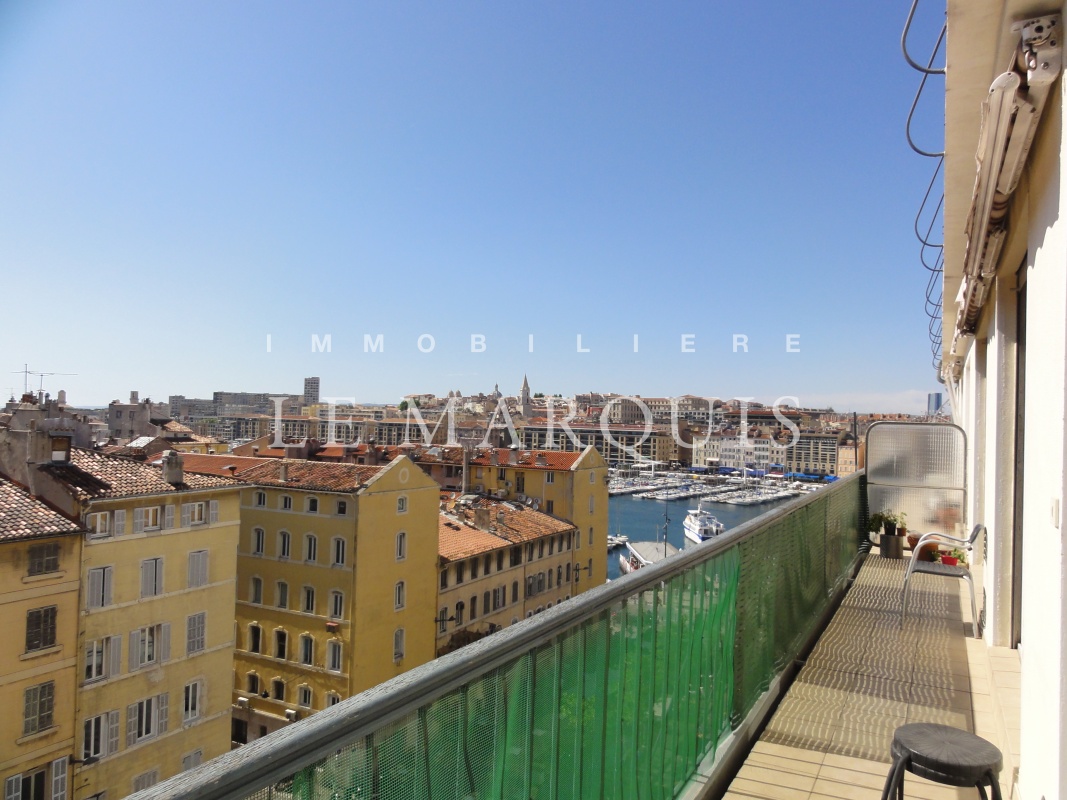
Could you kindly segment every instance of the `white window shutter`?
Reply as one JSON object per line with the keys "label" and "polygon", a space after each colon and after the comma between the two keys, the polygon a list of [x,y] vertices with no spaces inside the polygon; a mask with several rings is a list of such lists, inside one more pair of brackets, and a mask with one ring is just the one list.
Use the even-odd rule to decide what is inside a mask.
{"label": "white window shutter", "polygon": [[21,775],[17,775],[6,779],[5,783],[4,800],[21,800],[22,780]]}
{"label": "white window shutter", "polygon": [[128,661],[129,672],[134,672],[139,668],[140,630],[133,630],[130,634]]}
{"label": "white window shutter", "polygon": [[217,523],[219,518],[219,503],[216,499],[209,502],[209,522],[213,524]]}
{"label": "white window shutter", "polygon": [[126,742],[126,747],[129,748],[136,742],[137,726],[137,703],[127,705],[127,719]]}
{"label": "white window shutter", "polygon": [[153,583],[155,575],[154,563],[150,560],[141,561],[141,580],[140,595],[141,599],[153,596]]}
{"label": "white window shutter", "polygon": [[115,535],[120,536],[125,534],[126,511],[121,509],[114,511],[114,521]]}
{"label": "white window shutter", "polygon": [[117,753],[119,748],[119,727],[120,723],[119,719],[120,713],[117,709],[108,713],[108,737],[106,754],[110,754]]}
{"label": "white window shutter", "polygon": [[68,757],[62,757],[52,761],[52,775],[51,800],[66,800],[67,792]]}
{"label": "white window shutter", "polygon": [[100,607],[98,601],[103,597],[103,581],[104,573],[96,569],[91,569],[89,573],[88,608],[91,609]]}
{"label": "white window shutter", "polygon": [[191,523],[191,505],[187,503],[183,503],[181,506],[181,528],[189,527]]}
{"label": "white window shutter", "polygon": [[135,508],[133,516],[133,533],[143,533],[144,529],[144,509],[140,508]]}
{"label": "white window shutter", "polygon": [[168,661],[170,658],[170,622],[165,622],[160,625],[160,638],[161,642],[160,649],[160,661]]}
{"label": "white window shutter", "polygon": [[194,551],[188,554],[187,574],[187,587],[191,588],[197,586],[197,577],[198,573],[197,568],[197,561],[198,553]]}
{"label": "white window shutter", "polygon": [[110,639],[110,656],[107,674],[109,677],[121,674],[121,660],[122,636],[112,636]]}
{"label": "white window shutter", "polygon": [[154,568],[155,590],[156,594],[162,594],[164,590],[163,558],[153,560]]}
{"label": "white window shutter", "polygon": [[209,559],[209,552],[205,550],[200,552],[199,563],[199,585],[203,586],[208,583]]}
{"label": "white window shutter", "polygon": [[170,529],[174,527],[174,506],[171,504],[167,504],[164,509],[164,529]]}
{"label": "white window shutter", "polygon": [[169,698],[168,693],[163,693],[158,696],[157,708],[158,712],[158,725],[157,730],[159,734],[166,733],[168,728],[169,704]]}
{"label": "white window shutter", "polygon": [[104,568],[103,577],[103,601],[105,606],[109,606],[113,603],[112,590],[112,580],[113,568],[109,566]]}

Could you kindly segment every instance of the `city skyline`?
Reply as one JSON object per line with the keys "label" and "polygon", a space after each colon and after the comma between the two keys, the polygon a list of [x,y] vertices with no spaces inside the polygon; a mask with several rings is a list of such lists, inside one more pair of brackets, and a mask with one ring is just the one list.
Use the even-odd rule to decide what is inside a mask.
{"label": "city skyline", "polygon": [[[527,372],[542,389],[567,395],[599,387],[629,394],[751,396],[766,402],[785,395],[843,410],[921,412],[936,383],[930,368],[922,302],[925,283],[910,226],[929,173],[904,143],[903,124],[916,82],[899,54],[900,8],[779,4],[754,21],[744,9],[686,4],[656,9],[453,6],[328,7],[165,5],[40,6],[13,2],[0,11],[0,252],[14,302],[2,325],[9,373],[29,368],[77,375],[45,378],[44,390],[66,389],[73,403],[99,405],[136,387],[143,395],[202,395],[216,388],[294,387],[308,374],[321,375],[326,394],[386,403],[418,391],[516,386]],[[766,55],[751,44],[752,26],[790,32]],[[940,108],[920,108],[914,131],[940,137]],[[384,336],[384,351],[364,352],[364,336]],[[124,368],[102,369],[101,348]],[[472,352],[471,335],[485,335],[485,350]],[[424,334],[435,337],[432,353],[418,348]],[[786,352],[787,336],[799,336],[799,352]],[[737,335],[748,337],[748,352],[734,350]],[[332,351],[313,349],[328,334]]]}

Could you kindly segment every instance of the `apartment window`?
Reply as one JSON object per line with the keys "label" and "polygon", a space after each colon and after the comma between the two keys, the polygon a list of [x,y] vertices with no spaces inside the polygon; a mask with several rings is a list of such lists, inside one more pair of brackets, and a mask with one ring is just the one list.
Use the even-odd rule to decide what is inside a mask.
{"label": "apartment window", "polygon": [[24,692],[23,721],[23,735],[31,735],[47,729],[53,727],[54,681],[49,681],[44,683],[27,688]]}
{"label": "apartment window", "polygon": [[403,609],[405,605],[405,585],[404,581],[400,581],[395,584],[394,591],[394,609],[399,610]]}
{"label": "apartment window", "polygon": [[332,640],[327,643],[327,669],[334,672],[340,672],[342,668],[342,645],[340,641]]}
{"label": "apartment window", "polygon": [[326,698],[326,706],[331,707],[341,702],[341,697],[337,694],[332,692],[328,692]]}
{"label": "apartment window", "polygon": [[170,626],[169,622],[148,626],[130,632],[129,667],[131,671],[156,663],[169,660]]}
{"label": "apartment window", "polygon": [[292,510],[292,497],[284,494],[281,498],[281,510]]}
{"label": "apartment window", "polygon": [[206,612],[200,612],[187,617],[187,645],[186,649],[187,655],[192,655],[200,652],[204,650],[206,645]]}
{"label": "apartment window", "polygon": [[405,651],[405,633],[403,628],[398,628],[394,633],[394,662],[403,659]]}
{"label": "apartment window", "polygon": [[142,791],[158,783],[159,779],[159,775],[158,770],[151,770],[136,776],[133,780],[133,791],[136,792]]}
{"label": "apartment window", "polygon": [[119,712],[115,710],[85,720],[83,728],[83,736],[82,759],[101,758],[118,751],[119,721]]}
{"label": "apartment window", "polygon": [[205,524],[208,521],[204,502],[189,503],[182,504],[182,527],[186,527]]}
{"label": "apartment window", "polygon": [[554,477],[555,477],[553,472],[547,472],[545,476],[545,484],[554,484]]}
{"label": "apartment window", "polygon": [[477,618],[478,614],[478,599],[476,594],[470,598],[470,619],[473,620]]}
{"label": "apartment window", "polygon": [[134,510],[134,533],[142,532],[146,530],[160,530],[160,507],[155,506]]}
{"label": "apartment window", "polygon": [[89,571],[89,595],[85,598],[90,608],[102,608],[112,604],[111,590],[111,580],[112,566],[98,566]]}
{"label": "apartment window", "polygon": [[440,571],[440,581],[439,583],[440,589],[448,589],[448,568],[446,567]]}
{"label": "apartment window", "polygon": [[49,606],[43,608],[33,609],[27,612],[25,647],[27,653],[48,648],[55,646],[56,638],[56,624],[57,606]]}
{"label": "apartment window", "polygon": [[159,733],[165,733],[168,726],[168,697],[167,692],[159,695],[146,698],[127,707],[127,746],[155,736]]}
{"label": "apartment window", "polygon": [[590,514],[594,513],[594,504],[595,500],[594,496],[590,495],[588,499],[588,510]]}
{"label": "apartment window", "polygon": [[302,610],[306,613],[315,613],[315,589],[306,585],[303,589],[303,599]]}
{"label": "apartment window", "polygon": [[249,673],[247,676],[247,682],[248,692],[254,694],[259,694],[259,678],[257,674],[253,673]]}
{"label": "apartment window", "polygon": [[538,554],[538,558],[543,558],[545,554],[545,543],[543,539],[538,542],[538,548],[537,546]]}
{"label": "apartment window", "polygon": [[465,562],[459,562],[455,564],[456,585],[463,583],[465,578]]}
{"label": "apartment window", "polygon": [[347,501],[337,501],[337,515],[343,516],[347,514]]}
{"label": "apartment window", "polygon": [[521,565],[522,561],[522,548],[521,547],[512,547],[510,551],[509,566],[513,567]]}
{"label": "apartment window", "polygon": [[496,555],[496,568],[498,572],[504,570],[504,550],[499,550]]}
{"label": "apartment window", "polygon": [[490,613],[491,605],[491,594],[488,590],[483,593],[483,614],[487,614]]}
{"label": "apartment window", "polygon": [[262,630],[260,626],[256,625],[249,625],[249,651],[253,653],[262,653]]}
{"label": "apartment window", "polygon": [[111,515],[108,511],[89,514],[86,519],[86,526],[90,532],[90,538],[106,537],[111,535]]}
{"label": "apartment window", "polygon": [[545,509],[546,513],[552,515],[554,512],[554,500],[546,500],[546,507]]}
{"label": "apartment window", "polygon": [[563,584],[563,566],[558,564],[556,572],[556,585],[560,588]]}
{"label": "apartment window", "polygon": [[274,657],[280,659],[285,659],[287,656],[287,633],[283,630],[275,630],[275,638]]}
{"label": "apartment window", "polygon": [[336,591],[331,591],[330,598],[330,614],[331,618],[340,619],[343,617],[344,607],[344,596],[342,592],[334,590]]}
{"label": "apartment window", "polygon": [[498,468],[497,473],[497,481],[504,481],[506,477],[506,470],[503,468]]}
{"label": "apartment window", "polygon": [[305,535],[305,561],[309,562],[313,562],[317,561],[317,536],[310,534]]}
{"label": "apartment window", "polygon": [[473,580],[478,578],[479,570],[479,559],[476,557],[471,559],[470,563],[470,567],[471,579]]}
{"label": "apartment window", "polygon": [[264,507],[266,504],[266,496],[265,492],[260,491],[256,491],[254,495],[254,505],[257,507]]}
{"label": "apartment window", "polygon": [[527,551],[526,558],[527,562],[531,562],[534,558],[535,552],[535,546],[532,542],[527,544]]}
{"label": "apartment window", "polygon": [[189,588],[196,588],[204,586],[208,583],[208,550],[197,550],[189,553],[188,558],[188,565],[187,576]]}
{"label": "apartment window", "polygon": [[539,593],[545,590],[545,572],[539,572],[537,576],[537,592]]}
{"label": "apartment window", "polygon": [[547,588],[550,589],[553,587],[553,570],[549,569],[547,573]]}
{"label": "apartment window", "polygon": [[518,602],[519,585],[518,581],[513,581],[512,586],[511,598],[511,602],[514,603]]}
{"label": "apartment window", "polygon": [[253,577],[251,580],[251,586],[250,599],[252,603],[259,604],[263,603],[263,583],[261,578],[257,577]]}
{"label": "apartment window", "polygon": [[344,539],[336,536],[332,541],[332,566],[344,566],[346,559],[346,543]]}
{"label": "apartment window", "polygon": [[397,533],[395,542],[396,546],[396,560],[404,560],[406,557],[406,533],[402,531]]}
{"label": "apartment window", "polygon": [[163,593],[163,559],[159,557],[142,560],[141,565],[141,588],[140,595],[141,599],[157,596]]}
{"label": "apartment window", "polygon": [[276,607],[284,609],[288,608],[288,584],[283,581],[278,581],[276,585]]}
{"label": "apartment window", "polygon": [[550,557],[554,552],[555,540],[554,538],[550,538],[548,542],[549,547],[548,548],[548,553]]}
{"label": "apartment window", "polygon": [[298,689],[298,703],[301,707],[310,708],[312,705],[313,697],[312,690],[309,686],[301,685]]}
{"label": "apartment window", "polygon": [[464,615],[465,605],[462,601],[458,601],[456,605],[455,610],[455,623],[457,627],[463,624],[464,620]]}
{"label": "apartment window", "polygon": [[282,530],[279,534],[278,555],[278,559],[289,559],[291,551],[291,538],[290,533]]}
{"label": "apartment window", "polygon": [[48,543],[46,544],[34,545],[29,548],[29,569],[28,574],[31,576],[51,573],[59,571],[59,543]]}
{"label": "apartment window", "polygon": [[408,499],[406,496],[402,496],[397,499],[397,513],[400,514],[406,513],[408,509]]}
{"label": "apartment window", "polygon": [[202,750],[198,749],[188,754],[184,755],[182,759],[182,771],[187,771],[201,765],[203,758]]}
{"label": "apartment window", "polygon": [[255,528],[252,533],[252,553],[255,555],[263,555],[265,551],[265,531],[260,528]]}
{"label": "apartment window", "polygon": [[121,637],[115,636],[88,641],[85,646],[84,681],[89,682],[120,674],[121,652]]}
{"label": "apartment window", "polygon": [[203,685],[202,681],[194,681],[185,685],[184,690],[183,717],[183,722],[187,722],[197,719],[201,716],[203,697]]}
{"label": "apartment window", "polygon": [[594,531],[593,527],[590,527],[588,533],[588,543],[591,548],[593,545]]}
{"label": "apartment window", "polygon": [[313,637],[307,634],[300,635],[300,663],[306,665],[313,665],[314,641]]}
{"label": "apartment window", "polygon": [[285,702],[285,683],[283,680],[275,678],[272,682],[272,696],[274,700]]}
{"label": "apartment window", "polygon": [[308,513],[318,513],[318,499],[314,497],[307,498],[306,509]]}

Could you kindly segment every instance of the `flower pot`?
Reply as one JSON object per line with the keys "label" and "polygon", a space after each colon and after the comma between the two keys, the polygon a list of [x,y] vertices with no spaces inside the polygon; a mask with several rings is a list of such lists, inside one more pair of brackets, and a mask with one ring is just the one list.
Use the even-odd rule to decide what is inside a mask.
{"label": "flower pot", "polygon": [[942,555],[940,560],[943,565],[950,566],[958,566],[958,558],[952,556]]}
{"label": "flower pot", "polygon": [[[919,556],[919,560],[926,561],[937,561],[938,544],[928,542],[922,546]],[[921,536],[920,534],[908,534],[907,539],[909,547],[913,550],[917,547]]]}
{"label": "flower pot", "polygon": [[899,559],[903,558],[903,550],[904,538],[899,536],[893,535],[883,534],[880,540],[880,555],[884,558],[890,558]]}
{"label": "flower pot", "polygon": [[896,523],[884,522],[883,527],[884,534],[892,537],[896,535],[897,529]]}

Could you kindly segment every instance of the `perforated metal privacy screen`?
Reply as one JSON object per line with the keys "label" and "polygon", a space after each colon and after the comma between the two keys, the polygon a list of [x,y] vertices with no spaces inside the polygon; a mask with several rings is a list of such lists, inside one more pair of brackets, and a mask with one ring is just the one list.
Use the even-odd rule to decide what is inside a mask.
{"label": "perforated metal privacy screen", "polygon": [[952,424],[879,422],[872,425],[867,432],[867,467],[869,513],[884,512],[905,513],[909,532],[922,533],[936,531],[956,536],[964,535],[966,499],[966,435],[962,429]]}

